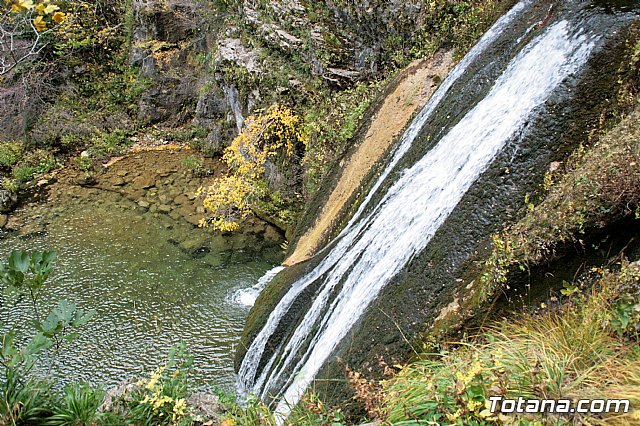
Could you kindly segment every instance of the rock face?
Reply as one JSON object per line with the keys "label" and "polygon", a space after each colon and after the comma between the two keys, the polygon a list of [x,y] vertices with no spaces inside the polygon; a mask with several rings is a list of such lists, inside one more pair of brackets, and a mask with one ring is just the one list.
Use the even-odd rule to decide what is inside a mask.
{"label": "rock face", "polygon": [[[374,374],[383,366],[403,361],[412,350],[411,344],[440,313],[444,307],[455,305],[453,296],[457,288],[473,288],[483,256],[491,243],[491,235],[523,215],[525,195],[538,189],[550,164],[564,159],[586,136],[618,88],[617,70],[624,59],[631,24],[638,21],[638,15],[630,13],[611,14],[596,7],[592,12],[591,30],[599,32],[592,40],[596,47],[586,67],[566,76],[545,102],[534,109],[482,172],[470,185],[424,247],[406,259],[363,312],[348,333],[333,348],[319,370],[314,388],[330,399],[344,400],[347,390],[335,384],[345,376],[345,364],[357,370]],[[339,322],[332,323],[333,317],[315,313],[345,313],[367,295],[344,271],[353,268],[358,277],[372,277],[366,271],[377,271],[381,280],[388,275],[378,267],[378,258],[362,260],[364,251],[350,265],[328,257],[345,246],[358,251],[364,244],[359,236],[374,231],[385,233],[373,218],[353,240],[337,239],[319,255],[283,271],[263,292],[250,313],[237,359],[241,377],[252,391],[270,395],[291,390],[311,374],[307,367],[325,354],[322,349],[332,337],[326,329],[338,334]],[[492,89],[484,84],[502,75],[512,58],[505,53],[511,49],[514,56],[522,47],[514,34],[525,33],[529,41],[545,34],[548,7],[526,7],[526,14],[499,37],[471,64],[439,104],[438,108],[416,131],[417,137],[372,198],[360,217],[378,217],[392,198],[387,191],[399,181],[432,150],[438,152],[434,145],[465,117],[471,114]],[[251,346],[284,294],[290,290],[296,294],[294,302],[273,314],[280,320],[269,323],[270,336],[257,358]],[[580,28],[583,11],[575,12],[580,5],[556,5],[555,11],[564,17],[554,16],[555,31],[559,31],[565,19]],[[377,246],[379,257],[393,267],[394,236],[390,235],[386,246]],[[371,171],[362,192],[351,197],[351,203],[360,204],[381,171],[377,169]],[[249,348],[255,370],[243,369],[244,348]],[[265,371],[271,371],[264,387],[250,388]],[[358,295],[340,293],[348,286],[362,290]],[[473,149],[462,152],[451,151],[449,155],[466,158]],[[397,211],[399,216],[406,216],[402,209],[416,208],[409,202]],[[412,230],[408,228],[401,231],[408,242]],[[343,225],[350,217],[344,216],[335,222]],[[505,111],[497,107],[488,114],[499,114]],[[331,265],[324,270],[313,269],[325,263]],[[336,225],[331,236],[337,235],[342,229]],[[538,24],[533,32],[528,32],[532,22]],[[313,218],[319,210],[308,212]],[[488,117],[480,126],[496,117]],[[415,235],[415,241],[420,241],[422,235]]]}
{"label": "rock face", "polygon": [[344,87],[360,80],[369,80],[382,75],[392,62],[390,50],[399,56],[407,53],[421,29],[428,27],[427,16],[431,13],[418,2],[385,2],[377,1],[333,2],[275,1],[263,2],[251,0],[201,3],[194,0],[134,2],[135,24],[130,62],[141,68],[141,75],[150,80],[152,84],[139,101],[139,120],[144,123],[173,126],[190,122],[208,129],[207,143],[212,152],[219,152],[241,128],[244,119],[256,109],[268,106],[276,100],[302,98],[313,95],[316,87]]}

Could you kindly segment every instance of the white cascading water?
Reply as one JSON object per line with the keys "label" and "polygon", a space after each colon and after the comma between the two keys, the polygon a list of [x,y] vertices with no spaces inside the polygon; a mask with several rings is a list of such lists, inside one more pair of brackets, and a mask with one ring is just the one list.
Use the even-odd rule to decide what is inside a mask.
{"label": "white cascading water", "polygon": [[[595,39],[579,31],[572,33],[568,21],[560,21],[548,27],[512,60],[485,98],[472,109],[418,162],[404,171],[373,210],[356,223],[357,216],[363,215],[363,206],[345,229],[317,267],[294,283],[271,313],[265,324],[250,346],[239,371],[239,386],[245,391],[266,398],[275,390],[279,399],[276,409],[278,423],[282,423],[332,353],[384,287],[416,255],[422,251],[471,186],[488,167],[507,142],[518,134],[533,111],[542,106],[557,86],[584,66],[593,48]],[[289,339],[281,343],[262,370],[260,377],[256,378],[258,366],[268,341],[298,295],[316,280],[321,280],[312,304]],[[364,205],[408,149],[411,143],[453,82],[462,75],[471,59],[464,59],[445,82],[404,136],[391,163],[374,186]],[[469,55],[478,55],[518,12],[520,4],[493,27]]]}
{"label": "white cascading water", "polygon": [[[494,24],[471,50],[449,74],[429,100],[423,109],[413,121],[402,137],[391,160],[343,231],[335,240],[340,240],[343,235],[350,230],[384,180],[406,152],[424,124],[439,104],[453,84],[461,77],[474,59],[482,54],[485,50],[510,23],[514,20],[517,15],[531,0],[526,0],[517,5]],[[347,240],[338,243],[325,259],[310,274],[295,282],[271,313],[266,323],[251,344],[242,362],[238,375],[238,388],[243,393],[259,393],[265,378],[255,382],[258,365],[268,341],[277,327],[282,317],[287,311],[300,293],[334,265],[350,244]],[[269,370],[274,360],[272,359],[269,364],[264,370]]]}
{"label": "white cascading water", "polygon": [[286,268],[283,266],[277,266],[266,272],[258,281],[254,286],[238,290],[234,293],[231,299],[235,303],[249,307],[254,305],[257,298],[260,293],[269,282],[281,271]]}

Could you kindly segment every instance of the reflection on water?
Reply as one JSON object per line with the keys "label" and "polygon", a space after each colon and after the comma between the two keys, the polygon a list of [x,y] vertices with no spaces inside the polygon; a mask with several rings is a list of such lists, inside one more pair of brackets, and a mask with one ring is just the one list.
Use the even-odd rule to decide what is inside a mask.
{"label": "reflection on water", "polygon": [[[12,249],[54,249],[58,251],[58,261],[43,302],[48,311],[53,302],[65,297],[82,307],[96,309],[97,315],[83,330],[80,339],[65,348],[61,356],[54,360],[52,375],[65,381],[83,379],[95,384],[113,385],[136,376],[162,363],[171,345],[184,341],[195,359],[194,370],[198,383],[207,387],[218,385],[229,389],[233,384],[232,357],[248,308],[234,302],[229,295],[241,288],[251,287],[274,263],[254,255],[240,254],[224,257],[214,251],[196,259],[169,242],[184,238],[184,233],[195,232],[190,225],[168,224],[166,218],[135,210],[135,206],[106,197],[90,204],[81,201],[47,217],[47,233],[26,238],[11,234],[0,234],[0,255],[4,261]],[[3,306],[0,311],[3,327],[21,326],[27,318],[26,303],[11,307]],[[48,367],[41,364],[40,373],[45,373]]]}

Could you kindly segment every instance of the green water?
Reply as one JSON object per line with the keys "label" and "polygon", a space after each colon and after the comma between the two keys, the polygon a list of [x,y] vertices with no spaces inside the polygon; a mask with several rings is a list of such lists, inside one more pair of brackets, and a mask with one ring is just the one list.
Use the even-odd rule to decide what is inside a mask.
{"label": "green water", "polygon": [[[49,374],[62,382],[81,380],[108,386],[136,377],[162,363],[172,345],[183,341],[194,358],[194,376],[198,386],[232,388],[235,379],[232,368],[232,358],[248,308],[234,303],[231,296],[239,289],[252,286],[276,262],[261,255],[243,253],[223,254],[212,252],[198,258],[185,253],[173,242],[189,233],[202,232],[187,224],[177,224],[166,216],[141,212],[135,205],[115,197],[101,196],[90,200],[78,200],[52,210],[45,208],[28,213],[47,224],[46,232],[20,236],[15,233],[0,234],[0,254],[4,262],[12,249],[54,249],[58,251],[58,260],[42,305],[50,308],[54,301],[66,298],[83,307],[96,309],[97,315],[83,330],[79,339],[63,349],[57,357],[45,356],[38,370],[43,375]],[[27,307],[25,303],[14,306],[3,306],[0,311],[4,328],[15,327],[25,329]]]}

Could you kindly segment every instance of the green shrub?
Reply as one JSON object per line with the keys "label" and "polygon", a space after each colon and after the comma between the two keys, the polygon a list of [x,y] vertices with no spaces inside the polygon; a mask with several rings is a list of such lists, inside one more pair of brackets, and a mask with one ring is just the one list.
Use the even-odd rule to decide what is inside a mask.
{"label": "green shrub", "polygon": [[0,167],[4,167],[9,168],[15,165],[19,161],[22,156],[24,151],[24,147],[21,143],[17,142],[0,142]]}
{"label": "green shrub", "polygon": [[186,157],[182,160],[182,165],[190,172],[194,175],[200,177],[204,176],[208,174],[208,170],[204,166],[202,159],[195,155],[191,155]]}
{"label": "green shrub", "polygon": [[55,168],[57,163],[52,153],[44,150],[37,149],[32,151],[27,152],[22,158],[13,168],[13,176],[17,181],[24,182],[32,180],[41,175],[49,172]]}
{"label": "green shrub", "polygon": [[111,410],[114,414],[108,415],[100,422],[104,424],[117,424],[124,418],[130,424],[150,426],[163,425],[188,425],[192,423],[186,402],[186,398],[188,394],[188,387],[187,378],[193,361],[184,353],[184,345],[180,344],[171,349],[167,363],[163,366],[159,367],[145,379],[139,380],[133,390],[128,394],[115,401]]}
{"label": "green shrub", "polygon": [[191,144],[194,139],[203,139],[207,137],[209,131],[205,128],[201,126],[196,126],[192,125],[184,128],[176,129],[166,134],[166,138],[173,141],[178,142],[187,143]]}
{"label": "green shrub", "polygon": [[85,156],[79,156],[74,160],[76,165],[81,171],[85,171],[86,172],[92,169],[93,167],[93,161],[91,157]]}
{"label": "green shrub", "polygon": [[299,212],[297,206],[298,200],[294,197],[291,198],[283,196],[280,191],[268,192],[262,199],[255,202],[255,209],[265,215],[282,229],[294,223],[296,217]]}
{"label": "green shrub", "polygon": [[104,394],[102,391],[93,389],[86,383],[75,383],[65,387],[64,392],[63,400],[54,406],[53,413],[44,423],[47,426],[68,426],[91,425],[95,423],[98,417],[97,411],[102,401]]}
{"label": "green shrub", "polygon": [[61,136],[60,141],[61,146],[66,149],[76,149],[83,146],[84,142],[84,138],[77,134],[72,133],[68,133]]}
{"label": "green shrub", "polygon": [[118,155],[123,152],[125,147],[132,143],[130,138],[131,134],[127,130],[117,129],[109,133],[100,133],[91,138],[91,146],[90,151],[91,151],[98,156],[107,156]]}
{"label": "green shrub", "polygon": [[3,177],[4,178],[0,178],[0,189],[6,190],[12,192],[16,192],[19,188],[19,184],[14,180],[9,178]]}
{"label": "green shrub", "polygon": [[64,343],[73,341],[76,335],[72,331],[87,323],[95,312],[91,311],[87,312],[64,300],[60,301],[48,315],[44,315],[41,308],[41,299],[45,284],[53,269],[56,258],[56,251],[34,252],[30,253],[16,250],[11,253],[6,264],[0,265],[0,282],[3,286],[2,290],[9,299],[2,302],[26,303],[26,309],[31,311],[34,333],[30,336],[18,336],[14,330],[5,331],[1,334],[0,363],[3,367],[0,383],[0,414],[7,424],[37,424],[51,415],[51,390],[49,384],[33,378],[32,370],[39,355],[50,348],[56,353],[60,351]]}
{"label": "green shrub", "polygon": [[303,160],[306,169],[305,178],[305,188],[309,194],[313,194],[328,171],[330,164],[342,155],[348,147],[363,119],[367,110],[378,91],[379,83],[370,84],[358,83],[354,88],[335,94],[327,95],[308,110],[304,120],[304,127],[309,136],[308,148]]}

